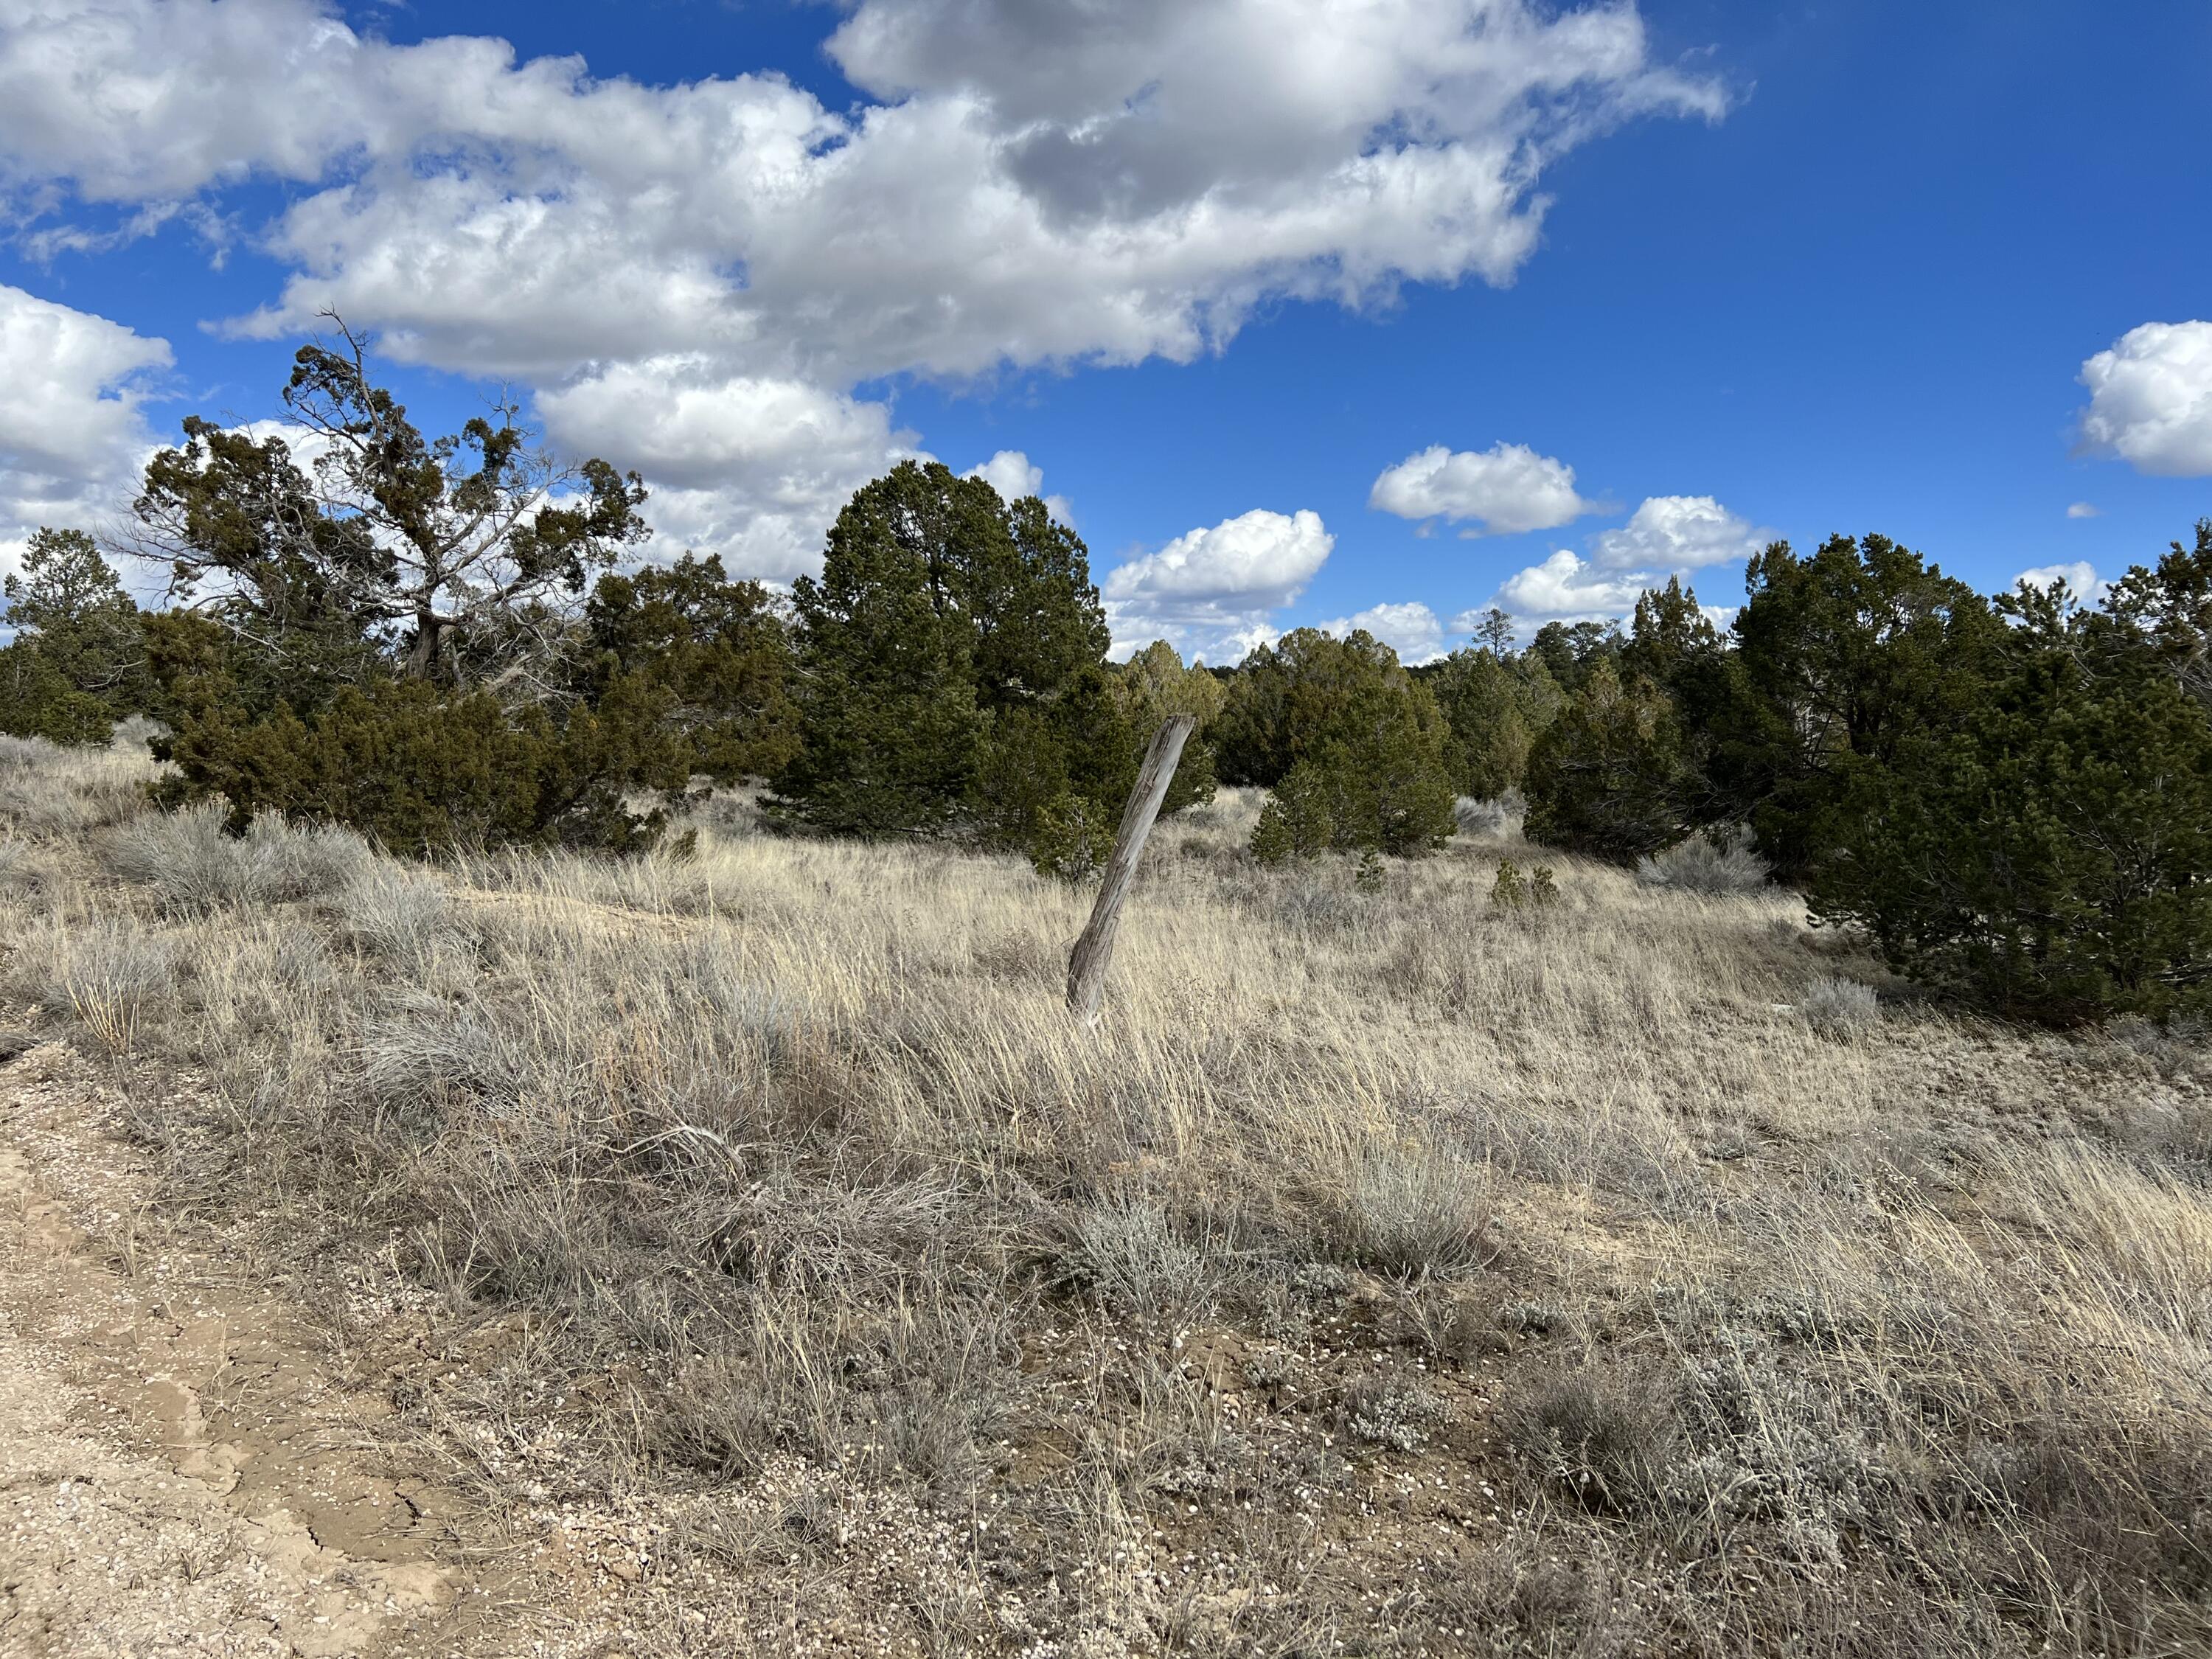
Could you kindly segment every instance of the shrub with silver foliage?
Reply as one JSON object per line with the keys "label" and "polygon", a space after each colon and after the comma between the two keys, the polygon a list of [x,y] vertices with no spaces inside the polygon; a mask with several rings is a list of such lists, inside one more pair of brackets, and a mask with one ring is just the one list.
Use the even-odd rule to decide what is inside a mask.
{"label": "shrub with silver foliage", "polygon": [[1825,976],[1813,982],[1804,995],[1801,1008],[1809,1025],[1821,1036],[1845,1042],[1877,1024],[1881,1018],[1878,997],[1873,988],[1860,982],[1833,976]]}
{"label": "shrub with silver foliage", "polygon": [[1748,833],[1708,830],[1638,861],[1637,878],[1646,884],[1707,895],[1720,895],[1753,892],[1765,886],[1771,876],[1771,866],[1750,848]]}
{"label": "shrub with silver foliage", "polygon": [[1091,1205],[1078,1217],[1073,1241],[1061,1255],[1061,1268],[1068,1278],[1089,1286],[1107,1306],[1125,1316],[1148,1320],[1194,1315],[1211,1305],[1220,1286],[1219,1267],[1199,1245],[1176,1237],[1164,1210],[1151,1199],[1113,1196]]}
{"label": "shrub with silver foliage", "polygon": [[1384,1273],[1412,1277],[1449,1273],[1481,1265],[1491,1255],[1487,1236],[1492,1212],[1486,1170],[1431,1147],[1389,1144],[1370,1147],[1354,1167],[1345,1197],[1342,1243],[1354,1260]]}
{"label": "shrub with silver foliage", "polygon": [[142,1014],[173,1000],[176,953],[172,942],[128,921],[95,916],[70,921],[49,915],[18,935],[3,982],[9,991],[51,1010],[71,1012],[103,1044],[118,1050],[128,1048]]}
{"label": "shrub with silver foliage", "polygon": [[367,864],[336,894],[331,903],[340,936],[370,954],[418,973],[458,939],[444,884],[434,877],[378,860]]}
{"label": "shrub with silver foliage", "polygon": [[1459,834],[1473,839],[1510,840],[1520,835],[1527,805],[1516,794],[1487,800],[1460,796],[1455,801],[1454,811]]}
{"label": "shrub with silver foliage", "polygon": [[233,836],[225,830],[219,809],[210,804],[177,812],[149,815],[117,830],[102,844],[102,859],[111,873],[151,886],[166,912],[187,915],[314,897],[333,891],[369,866],[372,854],[362,838],[343,829],[288,824],[268,815],[256,819],[246,836]]}

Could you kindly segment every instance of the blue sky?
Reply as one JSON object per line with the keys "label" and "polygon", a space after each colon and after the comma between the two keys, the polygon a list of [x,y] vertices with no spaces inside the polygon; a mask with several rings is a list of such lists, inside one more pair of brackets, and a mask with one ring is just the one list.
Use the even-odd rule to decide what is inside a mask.
{"label": "blue sky", "polygon": [[556,444],[641,467],[656,485],[662,554],[695,544],[775,580],[805,570],[839,500],[899,455],[918,451],[1055,497],[1085,535],[1125,643],[1163,634],[1217,660],[1285,627],[1365,617],[1413,657],[1459,642],[1462,614],[1497,599],[1524,619],[1619,612],[1640,583],[1685,570],[1709,605],[1733,604],[1756,541],[1881,529],[1992,589],[2026,570],[2148,561],[2212,507],[2212,128],[2202,119],[2212,14],[2203,3],[1819,4],[1676,0],[1583,10],[1513,0],[927,0],[327,7],[301,0],[0,0],[0,548],[41,520],[115,522],[145,452],[188,412],[268,418],[291,349],[324,302],[384,340],[389,372],[427,425],[459,421],[500,383],[520,389]]}

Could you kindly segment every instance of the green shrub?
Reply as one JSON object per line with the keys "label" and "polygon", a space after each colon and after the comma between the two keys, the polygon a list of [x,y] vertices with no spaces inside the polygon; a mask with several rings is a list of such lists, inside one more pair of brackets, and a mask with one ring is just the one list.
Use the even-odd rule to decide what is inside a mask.
{"label": "green shrub", "polygon": [[1490,896],[1492,907],[1501,908],[1516,908],[1528,901],[1528,887],[1512,860],[1501,860],[1496,871]]}
{"label": "green shrub", "polygon": [[1894,969],[2008,1012],[2064,1022],[2128,1012],[2154,1018],[2212,1006],[2212,722],[2175,675],[2148,652],[2100,648],[2099,629],[2019,636],[2007,672],[1951,731],[1928,733],[1857,780],[1841,842],[1815,872],[1810,893],[1816,918],[1866,927]]}
{"label": "green shrub", "polygon": [[308,723],[281,705],[272,716],[256,720],[232,704],[204,705],[186,716],[167,746],[176,771],[161,785],[161,799],[171,806],[219,797],[228,802],[234,834],[264,812],[354,829],[398,853],[430,854],[517,844],[641,850],[659,838],[666,813],[632,809],[633,792],[682,787],[688,751],[665,731],[666,695],[632,680],[614,682],[594,709],[578,707],[560,715],[534,705],[510,714],[488,694],[449,695],[422,681],[380,681],[342,690]]}
{"label": "green shrub", "polygon": [[1065,792],[1040,809],[1024,850],[1040,873],[1072,882],[1080,882],[1101,870],[1110,856],[1118,823],[1099,803]]}

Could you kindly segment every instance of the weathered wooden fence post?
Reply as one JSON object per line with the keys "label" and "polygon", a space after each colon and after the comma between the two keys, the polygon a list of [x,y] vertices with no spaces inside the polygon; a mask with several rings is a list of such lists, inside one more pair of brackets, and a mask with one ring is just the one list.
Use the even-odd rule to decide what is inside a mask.
{"label": "weathered wooden fence post", "polygon": [[1068,1007],[1088,1026],[1097,1020],[1122,905],[1133,884],[1141,852],[1159,811],[1186,743],[1197,724],[1194,715],[1176,714],[1164,720],[1153,738],[1125,809],[1096,904],[1086,927],[1071,952],[1067,994]]}

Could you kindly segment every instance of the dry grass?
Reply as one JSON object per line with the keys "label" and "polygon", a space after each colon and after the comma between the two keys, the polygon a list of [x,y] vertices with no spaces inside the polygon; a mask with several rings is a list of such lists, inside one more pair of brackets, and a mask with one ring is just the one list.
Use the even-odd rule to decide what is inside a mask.
{"label": "dry grass", "polygon": [[1870,998],[1875,970],[1778,890],[1705,894],[1561,860],[1557,903],[1501,910],[1488,901],[1498,859],[1534,860],[1505,821],[1363,892],[1348,862],[1265,872],[1241,854],[1257,800],[1236,795],[1163,827],[1129,916],[1099,1030],[1071,1024],[1058,986],[1086,898],[1003,860],[772,839],[721,806],[688,860],[484,859],[427,872],[291,830],[216,847],[195,821],[118,823],[110,762],[0,756],[13,862],[0,864],[8,994],[100,1048],[206,1077],[205,1090],[149,1088],[144,1115],[173,1162],[180,1202],[269,1219],[290,1260],[387,1261],[437,1293],[449,1333],[520,1309],[536,1318],[494,1386],[425,1385],[402,1402],[477,1461],[489,1490],[556,1502],[653,1492],[671,1593],[708,1620],[669,1622],[666,1652],[861,1618],[896,1650],[922,1652],[1969,1655],[2203,1653],[2212,1634],[2212,1099],[2198,1049],[2170,1036],[2049,1039]]}

